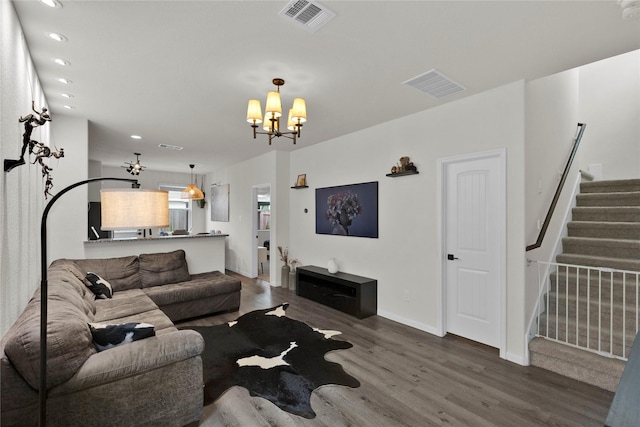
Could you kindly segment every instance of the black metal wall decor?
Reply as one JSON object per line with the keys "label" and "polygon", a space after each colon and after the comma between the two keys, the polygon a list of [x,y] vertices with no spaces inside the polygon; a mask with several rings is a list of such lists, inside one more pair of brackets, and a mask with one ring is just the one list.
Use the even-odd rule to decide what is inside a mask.
{"label": "black metal wall decor", "polygon": [[52,120],[46,107],[43,107],[41,111],[36,110],[35,105],[35,101],[32,101],[32,113],[19,117],[18,121],[24,124],[24,131],[22,141],[22,146],[20,158],[15,160],[9,159],[4,159],[4,171],[8,172],[17,167],[25,164],[25,154],[28,146],[30,156],[34,154],[35,158],[31,164],[39,163],[42,169],[42,178],[46,177],[44,193],[45,199],[51,195],[50,191],[53,186],[53,181],[50,173],[53,169],[48,166],[42,159],[53,157],[57,159],[64,157],[64,149],[62,148],[53,151],[46,145],[31,138],[32,133],[34,128],[41,126]]}

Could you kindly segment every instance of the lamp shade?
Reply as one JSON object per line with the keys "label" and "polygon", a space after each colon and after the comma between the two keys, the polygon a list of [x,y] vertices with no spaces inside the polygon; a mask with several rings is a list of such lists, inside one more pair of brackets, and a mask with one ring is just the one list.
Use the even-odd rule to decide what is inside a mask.
{"label": "lamp shade", "polygon": [[168,192],[160,190],[120,189],[101,189],[101,208],[102,230],[117,230],[162,227],[169,227]]}
{"label": "lamp shade", "polygon": [[287,129],[293,131],[297,131],[297,122],[292,119],[292,113],[293,109],[289,109],[288,116],[287,125]]}
{"label": "lamp shade", "polygon": [[279,118],[277,115],[274,121],[271,120],[272,115],[271,113],[267,113],[266,115],[265,113],[265,119],[263,125],[263,127],[264,131],[272,133],[277,132],[278,132],[279,128]]}
{"label": "lamp shade", "polygon": [[182,191],[181,195],[181,199],[202,200],[204,199],[204,193],[194,184],[190,184]]}
{"label": "lamp shade", "polygon": [[253,99],[254,100],[249,100],[247,112],[247,121],[251,123],[262,123],[262,115],[260,101]]}
{"label": "lamp shade", "polygon": [[293,105],[291,111],[291,120],[295,122],[303,123],[307,121],[306,106],[306,102],[304,98],[294,98]]}
{"label": "lamp shade", "polygon": [[272,113],[276,117],[280,117],[282,114],[282,110],[280,96],[279,92],[273,91],[268,92],[266,104],[265,109],[266,114]]}

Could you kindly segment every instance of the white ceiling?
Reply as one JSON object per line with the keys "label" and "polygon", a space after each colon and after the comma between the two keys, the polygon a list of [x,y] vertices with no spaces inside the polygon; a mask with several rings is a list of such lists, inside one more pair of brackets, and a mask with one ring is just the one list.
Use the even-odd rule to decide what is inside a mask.
{"label": "white ceiling", "polygon": [[[114,167],[135,159],[134,152],[142,153],[140,160],[148,169],[187,172],[189,163],[196,164],[196,172],[206,172],[271,151],[298,149],[522,79],[531,80],[640,48],[640,19],[623,19],[618,0],[578,1],[320,1],[338,16],[313,34],[278,15],[288,1],[62,1],[62,7],[52,9],[34,0],[13,1],[54,118],[61,114],[86,118],[90,123],[90,158]],[[289,108],[294,97],[307,98],[308,119],[297,145],[282,137],[269,147],[265,135],[253,141],[251,128],[245,120],[247,100],[255,97],[263,101],[274,77],[286,79],[281,91],[284,108]],[[466,87],[466,91],[438,100],[400,83],[434,68]],[[45,31],[64,34],[69,40],[60,44],[45,37]],[[158,143],[185,146],[181,152],[158,148]],[[59,56],[72,64],[63,68],[51,60]],[[66,87],[56,79],[63,76],[74,82]],[[60,96],[62,91],[75,95],[70,101]],[[130,134],[143,135],[142,141],[131,140]],[[64,104],[73,105],[73,110],[63,109]],[[58,147],[64,147],[64,141],[54,141]]]}

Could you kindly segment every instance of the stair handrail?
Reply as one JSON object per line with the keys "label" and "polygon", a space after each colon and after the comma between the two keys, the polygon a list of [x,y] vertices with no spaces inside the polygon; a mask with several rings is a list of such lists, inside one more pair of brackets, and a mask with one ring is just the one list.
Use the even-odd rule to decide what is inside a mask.
{"label": "stair handrail", "polygon": [[564,170],[547,213],[541,229],[539,233],[536,241],[534,244],[526,246],[526,252],[540,247],[544,238],[557,204],[559,198],[564,186],[567,177],[584,132],[586,125],[585,123],[577,123],[578,128],[576,136]]}

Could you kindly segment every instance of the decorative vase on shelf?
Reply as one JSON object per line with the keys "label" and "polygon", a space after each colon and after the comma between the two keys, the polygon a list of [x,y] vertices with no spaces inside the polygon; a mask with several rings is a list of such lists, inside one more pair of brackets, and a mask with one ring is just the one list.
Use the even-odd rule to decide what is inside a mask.
{"label": "decorative vase on shelf", "polygon": [[334,274],[338,272],[338,266],[335,260],[335,258],[330,258],[328,262],[328,272],[332,274]]}
{"label": "decorative vase on shelf", "polygon": [[295,270],[291,270],[289,273],[289,284],[288,282],[289,288],[290,290],[295,291],[296,289],[296,274]]}
{"label": "decorative vase on shelf", "polygon": [[281,284],[282,288],[287,289],[289,286],[289,278],[290,268],[288,265],[284,265],[281,269]]}

